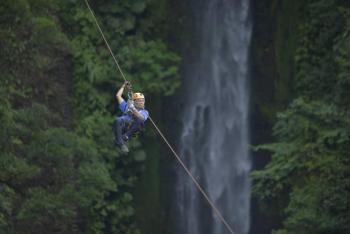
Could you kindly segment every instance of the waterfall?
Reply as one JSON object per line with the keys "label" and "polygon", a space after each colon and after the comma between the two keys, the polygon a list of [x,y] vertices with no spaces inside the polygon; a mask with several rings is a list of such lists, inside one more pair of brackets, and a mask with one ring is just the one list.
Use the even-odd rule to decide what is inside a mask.
{"label": "waterfall", "polygon": [[[249,177],[251,165],[248,148],[249,140],[248,112],[249,100],[249,64],[248,60],[251,31],[251,26],[249,10],[249,0],[202,0],[194,18],[196,27],[196,45],[198,53],[192,61],[184,66],[183,78],[186,102],[183,108],[184,112],[182,117],[183,127],[180,138],[180,154],[189,168],[237,234],[249,234],[250,189],[251,183]],[[216,216],[185,172],[179,169],[176,176],[176,234],[221,234],[228,233],[224,226]]]}

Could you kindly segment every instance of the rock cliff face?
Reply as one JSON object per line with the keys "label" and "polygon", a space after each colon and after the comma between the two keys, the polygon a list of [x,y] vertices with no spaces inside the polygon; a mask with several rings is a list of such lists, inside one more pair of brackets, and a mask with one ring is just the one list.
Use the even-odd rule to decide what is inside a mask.
{"label": "rock cliff face", "polygon": [[[251,143],[254,145],[270,142],[271,138],[272,126],[275,120],[276,113],[286,107],[288,103],[293,97],[294,56],[297,39],[297,24],[299,20],[300,10],[300,6],[303,1],[280,1],[258,0],[252,0],[253,30],[251,52],[251,102],[250,106],[251,120]],[[251,210],[251,233],[270,233],[271,229],[280,225],[281,218],[272,208],[267,212],[257,204],[253,196]],[[267,153],[253,152],[253,169],[258,169],[263,167],[270,159]],[[270,218],[266,218],[268,212]]]}

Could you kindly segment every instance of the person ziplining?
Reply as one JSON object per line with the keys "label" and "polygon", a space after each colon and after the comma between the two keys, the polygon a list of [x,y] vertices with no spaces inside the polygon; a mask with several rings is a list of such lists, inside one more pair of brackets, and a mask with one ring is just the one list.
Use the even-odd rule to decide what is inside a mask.
{"label": "person ziplining", "polygon": [[[126,143],[129,139],[138,133],[144,131],[144,122],[148,119],[149,115],[148,111],[145,108],[145,99],[143,94],[138,92],[132,93],[131,90],[131,86],[129,82],[125,81],[116,94],[116,97],[119,109],[122,111],[123,115],[116,118],[116,119],[113,125],[113,129],[115,137],[115,145],[120,148],[120,149],[123,154],[128,154],[129,150]],[[127,103],[122,96],[125,88],[127,88],[129,93]]]}
{"label": "person ziplining", "polygon": [[[169,148],[175,157],[188,175],[192,180],[197,188],[212,208],[215,213],[230,233],[234,234],[233,229],[223,216],[214,203],[207,194],[197,180],[192,174],[180,157],[175,151],[164,135],[153,120],[149,115],[148,111],[144,109],[145,101],[144,95],[141,93],[132,93],[130,83],[126,80],[125,76],[120,67],[118,62],[113,53],[107,41],[87,0],[85,2],[108,49],[113,58],[118,70],[125,82],[116,94],[117,101],[120,109],[124,114],[116,119],[114,124],[115,142],[121,150],[121,151],[126,153],[129,151],[125,143],[135,133],[142,131],[145,122],[148,118],[152,124]],[[129,88],[128,99],[127,103],[122,97],[125,87]]]}

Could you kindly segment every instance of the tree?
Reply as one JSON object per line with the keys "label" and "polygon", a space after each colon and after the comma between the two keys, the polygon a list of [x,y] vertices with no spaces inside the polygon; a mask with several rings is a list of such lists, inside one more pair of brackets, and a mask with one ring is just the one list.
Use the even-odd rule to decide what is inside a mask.
{"label": "tree", "polygon": [[306,1],[304,19],[299,31],[299,43],[295,58],[297,66],[296,86],[298,90],[298,96],[285,111],[279,113],[273,131],[275,138],[275,143],[260,145],[257,149],[268,150],[272,152],[272,159],[263,170],[253,172],[252,175],[255,181],[254,192],[262,201],[280,201],[280,212],[285,218],[283,228],[272,233],[349,233],[350,187],[349,175],[350,171],[349,155],[350,135],[350,113],[348,109],[349,94],[350,54],[349,46],[350,39],[349,35],[350,23],[349,6],[343,5],[337,1],[311,1]]}

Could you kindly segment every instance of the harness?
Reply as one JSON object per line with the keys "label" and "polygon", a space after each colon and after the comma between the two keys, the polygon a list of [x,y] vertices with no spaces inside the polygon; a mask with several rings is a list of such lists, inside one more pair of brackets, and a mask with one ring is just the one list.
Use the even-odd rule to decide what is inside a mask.
{"label": "harness", "polygon": [[[127,113],[127,115],[131,116],[132,120],[130,123],[126,123],[124,133],[125,133],[131,130],[131,128],[135,123],[137,120],[136,118],[132,113],[130,109],[130,108],[128,108]],[[133,104],[133,102],[132,98],[133,94],[132,87],[130,82],[129,81],[126,85],[128,99],[127,101],[128,107],[131,105],[129,104]],[[140,133],[142,134],[144,131],[145,129],[144,124],[143,122],[138,124],[139,126],[136,131],[132,133],[133,136],[137,135]]]}

